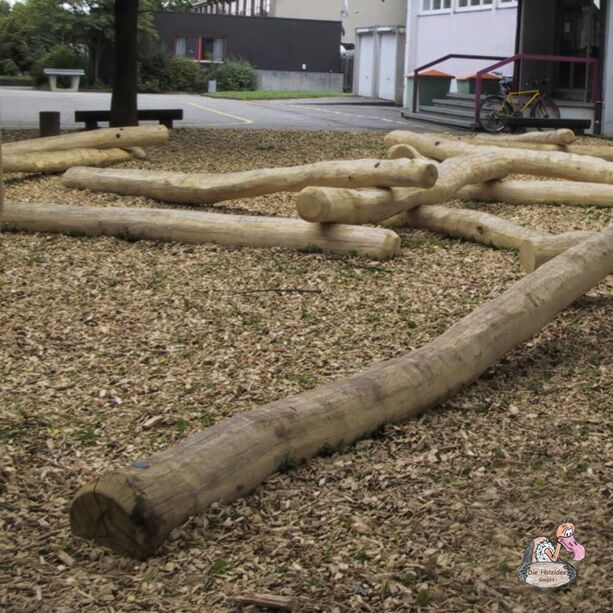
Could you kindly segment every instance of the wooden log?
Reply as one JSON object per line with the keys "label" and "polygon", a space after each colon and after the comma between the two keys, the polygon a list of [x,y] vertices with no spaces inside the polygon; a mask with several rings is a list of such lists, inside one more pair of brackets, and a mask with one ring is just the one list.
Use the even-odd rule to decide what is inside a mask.
{"label": "wooden log", "polygon": [[168,202],[188,204],[209,204],[227,200],[258,196],[275,192],[298,191],[310,185],[345,187],[389,186],[415,186],[430,187],[435,184],[438,176],[437,165],[419,160],[403,160],[382,160],[328,161],[300,166],[284,168],[259,169],[250,171],[224,174],[192,174],[158,171],[132,170],[102,170],[74,167],[64,174],[64,184],[68,186],[129,195],[140,195]]}
{"label": "wooden log", "polygon": [[214,502],[229,502],[252,491],[267,477],[289,463],[305,461],[324,449],[341,447],[376,430],[386,423],[403,421],[445,401],[470,383],[508,351],[534,335],[556,315],[613,271],[613,230],[613,225],[554,259],[457,323],[436,339],[420,349],[370,368],[364,372],[232,417],[162,452],[136,462],[127,468],[107,473],[81,489],[73,501],[70,514],[73,535],[92,538],[122,554],[144,558],[154,553],[169,532],[192,516],[203,512]]}
{"label": "wooden log", "polygon": [[114,163],[132,160],[131,152],[118,148],[101,150],[89,149],[80,149],[52,152],[30,153],[4,153],[5,167],[5,172],[18,173],[54,173],[63,172],[75,166],[83,165],[94,166],[106,166]]}
{"label": "wooden log", "polygon": [[[442,161],[451,157],[462,156],[477,153],[485,153],[507,155],[513,159],[527,163],[532,162],[534,166],[533,170],[527,174],[556,177],[570,180],[597,183],[613,183],[613,163],[609,161],[588,155],[580,155],[559,151],[519,149],[481,145],[476,145],[461,141],[439,138],[407,131],[398,130],[387,134],[385,138],[385,144],[388,149],[397,144],[409,144],[419,151],[422,155],[435,160]],[[528,144],[535,148],[555,147],[556,146]],[[610,150],[613,158],[613,146]]]}
{"label": "wooden log", "polygon": [[[517,149],[537,151],[547,151],[568,153],[599,158],[609,161],[613,161],[613,147],[609,146],[575,144],[565,145],[520,141],[507,141],[498,145],[502,149]],[[421,133],[422,136],[436,140],[443,139],[470,144],[484,146],[497,146],[495,142],[491,142],[487,137],[497,138],[496,135],[479,134],[466,140],[462,137],[454,134],[446,133],[442,136],[437,133]],[[551,132],[533,133],[536,134],[548,134]]]}
{"label": "wooden log", "polygon": [[413,147],[409,145],[403,144],[398,144],[400,145],[395,145],[388,149],[386,153],[386,159],[419,159],[426,160],[431,162],[432,161],[422,155]]}
{"label": "wooden log", "polygon": [[11,203],[5,209],[5,229],[18,232],[47,232],[89,236],[111,236],[141,240],[173,241],[191,243],[213,243],[223,245],[261,247],[278,247],[307,250],[314,249],[343,254],[356,254],[382,260],[392,258],[400,252],[400,238],[392,231],[379,228],[367,228],[336,224],[328,225],[310,224],[301,220],[258,216],[230,215],[179,210],[126,208],[96,208],[72,206],[40,205]]}
{"label": "wooden log", "polygon": [[519,250],[523,242],[530,239],[539,239],[553,236],[549,233],[543,232],[525,227],[495,215],[476,210],[453,208],[437,205],[419,207],[405,212],[404,223],[410,226],[473,241],[498,248]]}
{"label": "wooden log", "polygon": [[457,192],[457,197],[465,201],[498,202],[504,202],[512,204],[535,204],[564,205],[582,207],[613,207],[613,185],[567,181],[536,181],[504,180],[466,186]]}
{"label": "wooden log", "polygon": [[446,202],[454,198],[459,190],[464,186],[498,179],[527,166],[512,157],[504,155],[476,154],[463,157],[457,157],[446,160],[438,167],[439,176],[436,184],[432,189],[405,188],[356,190],[313,187],[304,189],[297,198],[297,210],[300,218],[311,222],[360,224],[377,223],[392,217],[401,212],[420,206]]}
{"label": "wooden log", "polygon": [[520,248],[520,263],[524,271],[528,273],[532,272],[550,260],[572,247],[582,242],[594,234],[593,232],[576,231],[549,237],[535,238],[528,239],[522,242]]}
{"label": "wooden log", "polygon": [[537,131],[514,135],[508,134],[488,134],[484,133],[475,135],[470,142],[477,144],[483,143],[488,145],[505,146],[506,144],[513,143],[521,144],[525,143],[550,144],[562,146],[573,144],[576,140],[576,136],[572,129],[561,129],[541,132]]}
{"label": "wooden log", "polygon": [[18,141],[4,144],[3,149],[5,154],[14,153],[36,153],[54,151],[64,151],[76,149],[90,148],[97,149],[124,148],[136,146],[142,147],[162,145],[168,141],[170,131],[164,126],[150,126],[111,128],[82,132],[77,132],[56,136]]}

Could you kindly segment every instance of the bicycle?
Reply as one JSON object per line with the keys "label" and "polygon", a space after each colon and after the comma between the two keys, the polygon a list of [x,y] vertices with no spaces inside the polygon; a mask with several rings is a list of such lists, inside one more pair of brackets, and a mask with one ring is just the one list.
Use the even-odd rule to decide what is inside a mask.
{"label": "bicycle", "polygon": [[[560,113],[559,108],[553,100],[542,94],[536,81],[528,84],[528,86],[533,85],[533,89],[513,91],[513,78],[503,78],[500,82],[501,95],[492,95],[485,98],[479,106],[479,122],[484,131],[494,133],[498,133],[504,130],[506,126],[505,118],[522,117],[527,109],[530,109],[530,117],[542,119],[560,119]],[[549,81],[545,80],[540,83],[545,84]]]}

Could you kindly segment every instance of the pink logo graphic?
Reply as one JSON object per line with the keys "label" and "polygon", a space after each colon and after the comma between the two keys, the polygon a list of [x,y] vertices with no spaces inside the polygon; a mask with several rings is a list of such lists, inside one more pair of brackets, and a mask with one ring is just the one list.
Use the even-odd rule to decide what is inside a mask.
{"label": "pink logo graphic", "polygon": [[577,575],[576,569],[569,563],[558,558],[563,551],[572,554],[573,561],[583,560],[585,556],[585,548],[575,539],[575,525],[569,522],[564,522],[557,527],[556,534],[556,546],[548,537],[537,537],[530,542],[525,552],[522,564],[517,571],[517,575],[520,581],[541,588],[551,588],[563,586],[575,580]]}

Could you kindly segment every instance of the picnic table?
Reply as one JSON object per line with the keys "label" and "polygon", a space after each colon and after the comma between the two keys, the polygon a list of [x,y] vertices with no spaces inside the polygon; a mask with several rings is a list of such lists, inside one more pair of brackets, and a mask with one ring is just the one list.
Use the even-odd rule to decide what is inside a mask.
{"label": "picnic table", "polygon": [[[42,71],[49,77],[49,84],[51,92],[60,90],[69,91],[78,91],[81,77],[85,75],[85,71],[81,69],[46,68]],[[57,85],[57,77],[70,77],[70,86],[67,88],[59,88]]]}

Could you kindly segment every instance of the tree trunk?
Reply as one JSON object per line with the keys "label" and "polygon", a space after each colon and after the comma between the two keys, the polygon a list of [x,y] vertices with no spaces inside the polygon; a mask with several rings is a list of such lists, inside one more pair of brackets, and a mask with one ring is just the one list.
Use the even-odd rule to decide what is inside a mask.
{"label": "tree trunk", "polygon": [[[543,176],[553,176],[572,180],[597,183],[613,183],[613,163],[598,158],[585,155],[579,155],[558,151],[549,151],[507,148],[472,144],[464,142],[398,130],[387,134],[385,138],[385,144],[388,149],[397,144],[407,144],[412,146],[425,156],[437,160],[442,161],[452,157],[481,153],[486,153],[500,155],[506,155],[513,159],[527,163],[543,164],[550,169],[549,173]],[[543,174],[540,168],[536,167],[534,171],[528,174]],[[549,145],[531,145],[535,147],[549,147]],[[554,172],[555,166],[559,167],[558,172]],[[609,149],[613,155],[613,146]]]}
{"label": "tree trunk", "polygon": [[56,152],[5,154],[4,159],[4,166],[5,172],[42,173],[52,173],[63,172],[72,167],[80,165],[97,166],[104,166],[119,162],[131,160],[132,156],[130,152],[122,149],[106,149],[102,150],[88,149],[76,149]]}
{"label": "tree trunk", "polygon": [[502,202],[513,204],[540,204],[563,205],[585,207],[613,207],[613,185],[564,181],[522,181],[506,180],[482,184],[469,185],[463,188],[457,193],[457,197],[465,201]]}
{"label": "tree trunk", "polygon": [[94,539],[122,554],[142,558],[152,555],[170,531],[192,516],[203,512],[214,502],[228,502],[248,493],[269,476],[288,464],[304,461],[325,449],[342,447],[377,430],[385,423],[402,421],[420,414],[446,400],[470,383],[508,351],[534,335],[558,313],[613,272],[613,230],[613,225],[560,256],[518,282],[497,298],[488,302],[421,349],[373,367],[361,373],[232,417],[154,456],[139,460],[128,468],[108,473],[81,489],[72,503],[70,518],[73,534]]}
{"label": "tree trunk", "polygon": [[309,185],[325,185],[355,187],[373,186],[414,185],[432,186],[436,181],[438,174],[436,165],[418,160],[356,160],[352,161],[329,161],[287,168],[260,169],[242,172],[221,174],[191,174],[162,171],[129,170],[105,171],[88,168],[73,168],[64,175],[64,183],[69,186],[128,195],[140,195],[169,202],[193,204],[206,204],[285,191],[298,191]]}
{"label": "tree trunk", "polygon": [[561,253],[585,240],[595,233],[590,232],[576,231],[554,236],[538,238],[534,238],[523,241],[520,248],[520,264],[525,272],[530,273],[538,268]]}
{"label": "tree trunk", "polygon": [[138,50],[138,0],[114,0],[115,30],[115,67],[113,79],[113,87],[110,125],[114,127],[121,126],[138,126],[137,105],[137,72]]}
{"label": "tree trunk", "polygon": [[524,227],[506,219],[487,213],[473,210],[453,208],[437,205],[419,207],[406,212],[404,219],[406,225],[473,241],[498,248],[519,250],[524,241],[530,239],[538,239],[552,236],[548,233],[539,231]]}
{"label": "tree trunk", "polygon": [[5,144],[2,148],[5,154],[45,152],[89,148],[97,149],[122,148],[137,146],[141,147],[163,145],[168,141],[169,131],[165,126],[159,125],[157,126],[129,127],[125,128],[107,128],[82,132],[76,132],[55,136],[17,141]]}
{"label": "tree trunk", "polygon": [[342,254],[356,254],[380,260],[392,258],[400,252],[400,238],[392,230],[341,225],[328,225],[310,224],[301,220],[273,217],[233,215],[189,211],[129,208],[99,208],[12,203],[7,205],[5,213],[5,225],[7,230],[19,232],[50,232],[71,235],[100,236],[111,236],[141,240],[173,241],[199,244],[210,243],[222,245],[260,247],[277,247],[306,250],[319,250]]}

